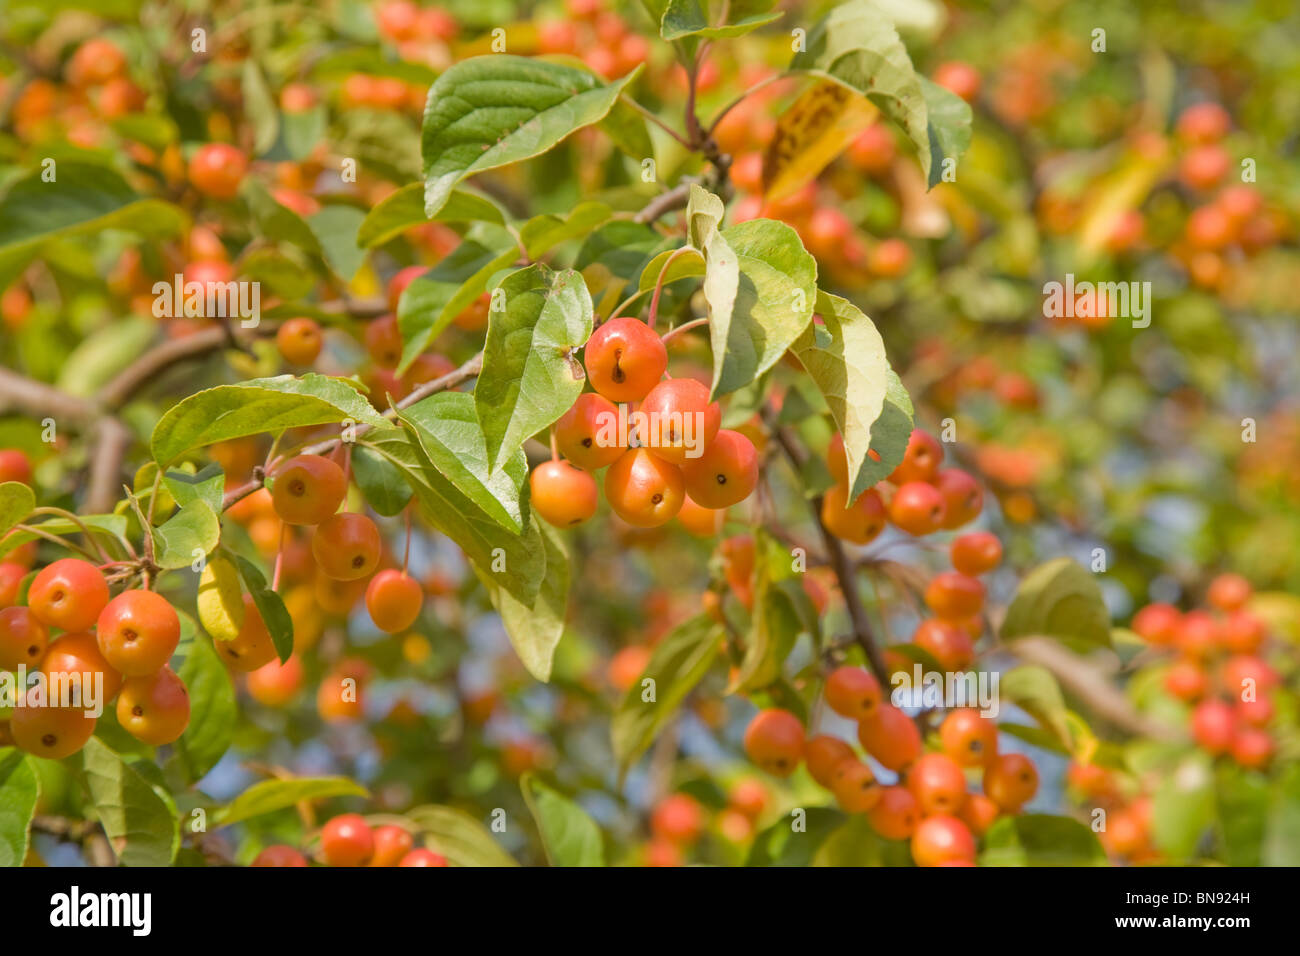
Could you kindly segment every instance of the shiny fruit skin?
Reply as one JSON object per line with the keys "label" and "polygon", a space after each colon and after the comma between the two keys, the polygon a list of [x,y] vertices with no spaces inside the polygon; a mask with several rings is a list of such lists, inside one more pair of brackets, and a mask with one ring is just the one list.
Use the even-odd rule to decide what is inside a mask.
{"label": "shiny fruit skin", "polygon": [[725,524],[726,509],[708,509],[696,503],[687,494],[676,517],[685,529],[694,536],[708,538],[720,534]]}
{"label": "shiny fruit skin", "polygon": [[1164,676],[1163,683],[1165,690],[1178,699],[1188,702],[1196,700],[1204,696],[1209,688],[1209,680],[1203,668],[1195,661],[1183,658],[1174,662]]}
{"label": "shiny fruit skin", "polygon": [[533,511],[554,527],[571,527],[585,522],[595,514],[599,503],[598,487],[591,474],[565,461],[553,460],[538,464],[530,473],[530,505]]}
{"label": "shiny fruit skin", "polygon": [[1030,759],[1021,754],[1007,753],[993,758],[986,766],[983,781],[984,793],[1006,813],[1015,813],[1036,794],[1039,780],[1036,768]]}
{"label": "shiny fruit skin", "polygon": [[155,674],[128,678],[124,683],[117,699],[116,710],[119,723],[133,736],[146,743],[156,746],[172,743],[182,735],[189,723],[191,708],[188,692],[182,680],[169,668],[164,667]]}
{"label": "shiny fruit skin", "polygon": [[793,773],[802,759],[805,737],[803,724],[789,711],[770,707],[757,713],[747,727],[744,737],[744,748],[750,760],[765,771],[775,776],[786,777]]}
{"label": "shiny fruit skin", "polygon": [[975,837],[981,837],[993,824],[1001,814],[1001,810],[996,803],[983,794],[975,793],[969,793],[966,798],[957,816],[970,828]]}
{"label": "shiny fruit skin", "polygon": [[111,600],[101,613],[96,626],[96,636],[103,658],[125,678],[153,675],[169,661],[179,642],[180,622],[176,611],[168,601],[156,593],[142,590],[125,591]]}
{"label": "shiny fruit skin", "polygon": [[331,866],[342,867],[364,866],[371,858],[375,850],[374,836],[370,827],[360,815],[352,813],[334,817],[325,824],[321,833],[321,851],[326,863]]}
{"label": "shiny fruit skin", "polygon": [[418,618],[423,602],[423,589],[419,583],[404,572],[396,569],[387,569],[378,573],[371,579],[366,591],[365,601],[371,619],[380,630],[391,634],[407,630]]}
{"label": "shiny fruit skin", "polygon": [[659,382],[667,368],[667,353],[663,342],[646,324],[634,318],[620,317],[603,323],[589,338],[584,351],[584,363],[591,385],[602,395],[613,402],[632,402],[642,400]]}
{"label": "shiny fruit skin", "polygon": [[371,867],[397,867],[401,862],[414,848],[414,839],[411,833],[403,827],[392,825],[384,825],[373,829],[373,854],[367,865]]}
{"label": "shiny fruit skin", "polygon": [[32,481],[32,470],[30,461],[27,455],[19,449],[6,449],[0,448],[0,483],[12,481],[30,485]]}
{"label": "shiny fruit skin", "polygon": [[875,716],[859,723],[859,740],[865,750],[887,769],[898,771],[909,765],[919,757],[922,746],[921,735],[914,721],[896,707],[886,704],[880,707]]}
{"label": "shiny fruit skin", "polygon": [[913,643],[931,655],[943,671],[952,672],[964,671],[973,664],[975,657],[974,641],[968,632],[954,622],[936,618],[923,620],[913,635]]}
{"label": "shiny fruit skin", "polygon": [[202,193],[215,199],[228,200],[234,198],[248,169],[247,157],[238,149],[225,143],[210,143],[200,146],[189,161],[188,174],[191,184]]}
{"label": "shiny fruit skin", "polygon": [[33,580],[28,593],[28,607],[45,625],[65,631],[83,631],[93,627],[110,598],[109,588],[102,573],[92,564],[84,560],[68,558],[57,560],[40,571]]}
{"label": "shiny fruit skin", "polygon": [[941,522],[941,527],[946,530],[954,530],[967,524],[979,515],[983,506],[983,493],[975,479],[968,473],[959,469],[941,469],[934,483],[944,501],[944,512]]}
{"label": "shiny fruit skin", "polygon": [[895,491],[888,508],[890,520],[902,530],[914,536],[924,536],[940,529],[945,516],[945,503],[941,492],[932,485],[925,482],[916,481],[903,484]]}
{"label": "shiny fruit skin", "polygon": [[275,844],[264,848],[251,863],[251,867],[307,867],[309,864],[305,856],[295,848],[282,844]]}
{"label": "shiny fruit skin", "polygon": [[821,519],[827,530],[837,537],[855,544],[864,545],[876,538],[886,526],[887,512],[876,489],[867,489],[850,507],[846,508],[847,485],[837,484],[826,491],[822,499]]}
{"label": "shiny fruit skin", "polygon": [[1239,730],[1234,736],[1230,749],[1231,756],[1239,765],[1247,769],[1262,770],[1266,768],[1273,758],[1275,748],[1271,735],[1257,728],[1247,727]]}
{"label": "shiny fruit skin", "polygon": [[758,482],[758,458],[756,450],[749,438],[737,431],[722,428],[699,457],[686,459],[681,468],[686,492],[701,506],[717,509],[726,508],[745,500],[753,491]]}
{"label": "shiny fruit skin", "polygon": [[304,317],[296,317],[288,320],[281,325],[276,334],[276,345],[283,359],[292,365],[309,366],[315,362],[323,346],[323,339],[320,327],[314,320]]}
{"label": "shiny fruit skin", "polygon": [[920,807],[911,791],[903,786],[897,785],[883,788],[879,802],[867,814],[868,823],[877,834],[886,839],[895,840],[910,840],[921,817]]}
{"label": "shiny fruit skin", "polygon": [[703,831],[705,820],[704,808],[693,798],[685,793],[673,793],[661,800],[652,813],[650,821],[651,832],[656,838],[687,847],[696,842]]}
{"label": "shiny fruit skin", "polygon": [[243,598],[244,608],[243,620],[237,635],[231,640],[214,639],[213,646],[218,655],[231,669],[244,673],[256,671],[276,659],[277,655],[273,640],[262,616],[251,595],[245,594]]}
{"label": "shiny fruit skin", "polygon": [[336,513],[345,496],[347,488],[346,476],[338,464],[325,456],[303,454],[292,458],[277,469],[271,492],[273,506],[277,515],[289,525],[315,525],[324,522]]}
{"label": "shiny fruit skin", "polygon": [[956,814],[961,808],[966,796],[966,781],[961,766],[951,758],[941,753],[925,753],[907,771],[906,783],[926,815],[939,813]]}
{"label": "shiny fruit skin", "polygon": [[1221,701],[1212,699],[1203,701],[1197,705],[1192,714],[1191,727],[1193,737],[1202,749],[1214,756],[1225,754],[1230,750],[1237,728],[1236,716],[1231,706]]}
{"label": "shiny fruit skin", "polygon": [[940,739],[944,754],[962,767],[978,767],[984,765],[997,754],[997,725],[993,720],[983,717],[973,707],[952,710],[944,719],[940,726]]}
{"label": "shiny fruit skin", "polygon": [[21,587],[22,580],[27,575],[27,569],[22,565],[13,561],[2,561],[0,565],[0,610],[16,604]]}
{"label": "shiny fruit skin", "polygon": [[349,581],[366,577],[373,572],[380,559],[382,547],[379,533],[373,521],[363,515],[348,513],[336,514],[319,524],[312,538],[312,552],[320,570],[330,577],[340,580]]}
{"label": "shiny fruit skin", "polygon": [[974,862],[976,850],[974,838],[967,826],[955,816],[940,814],[927,817],[918,824],[911,838],[911,848],[914,861],[920,866],[936,866],[960,862]]}
{"label": "shiny fruit skin", "polygon": [[677,378],[661,382],[652,388],[637,410],[647,416],[650,435],[640,437],[653,454],[673,464],[684,466],[706,451],[718,434],[721,422],[720,406],[717,402],[709,401],[709,388],[694,378]]}
{"label": "shiny fruit skin", "polygon": [[277,658],[248,673],[247,688],[251,697],[263,706],[275,708],[283,707],[291,701],[301,689],[304,678],[304,668],[300,658],[294,653],[282,664]]}
{"label": "shiny fruit skin", "polygon": [[399,867],[449,867],[448,862],[445,857],[427,849],[418,848],[412,850],[402,858]]}
{"label": "shiny fruit skin", "polygon": [[686,493],[685,483],[681,469],[653,455],[645,448],[631,448],[609,467],[604,482],[606,497],[611,507],[620,518],[634,527],[654,527],[665,523],[679,512]]}
{"label": "shiny fruit skin", "polygon": [[55,760],[62,759],[80,750],[93,734],[97,721],[95,717],[87,716],[84,709],[41,706],[15,707],[9,722],[9,731],[16,746],[33,755]]}
{"label": "shiny fruit skin", "polygon": [[857,759],[853,749],[848,743],[839,738],[824,734],[818,734],[807,740],[804,750],[809,772],[815,781],[824,787],[830,788],[836,767],[844,760]]}
{"label": "shiny fruit skin", "polygon": [[985,589],[982,583],[967,575],[953,571],[937,574],[928,584],[924,595],[926,604],[937,616],[950,620],[961,620],[977,614],[984,608]]}
{"label": "shiny fruit skin", "polygon": [[1250,583],[1241,575],[1226,573],[1217,576],[1211,582],[1207,591],[1207,600],[1213,607],[1225,612],[1235,611],[1243,607],[1251,596],[1252,590]]}
{"label": "shiny fruit skin", "polygon": [[828,676],[825,686],[826,703],[838,714],[856,720],[866,719],[874,715],[883,700],[881,687],[875,676],[861,667],[841,666]]}
{"label": "shiny fruit skin", "polygon": [[394,369],[400,362],[403,352],[403,340],[396,315],[389,314],[371,320],[366,326],[364,332],[364,343],[373,362],[381,368]]}
{"label": "shiny fruit skin", "polygon": [[563,456],[578,467],[592,472],[614,463],[627,449],[618,443],[619,410],[617,405],[598,393],[588,392],[580,395],[574,403],[555,424],[554,431],[558,449]]}
{"label": "shiny fruit skin", "polygon": [[85,675],[98,673],[103,675],[103,702],[111,701],[118,694],[124,679],[104,658],[94,635],[85,631],[64,634],[51,644],[40,663],[40,670],[49,678],[56,674],[70,675],[78,675],[76,679],[84,681]]}
{"label": "shiny fruit skin", "polygon": [[48,645],[48,632],[45,626],[27,607],[17,606],[0,610],[0,670],[16,671],[21,664],[32,670],[41,662]]}
{"label": "shiny fruit skin", "polygon": [[1178,609],[1166,603],[1151,603],[1142,608],[1132,617],[1131,629],[1149,643],[1158,646],[1170,646],[1175,643],[1182,616]]}
{"label": "shiny fruit skin", "polygon": [[988,572],[996,568],[1001,561],[1003,550],[1000,540],[994,534],[987,532],[971,532],[958,536],[953,542],[950,549],[950,557],[955,570],[972,577]]}
{"label": "shiny fruit skin", "polygon": [[909,482],[931,482],[937,477],[943,460],[943,451],[941,443],[930,434],[919,428],[912,431],[902,461],[889,476],[888,480],[895,485],[902,485]]}
{"label": "shiny fruit skin", "polygon": [[856,759],[842,761],[835,770],[831,788],[840,806],[846,813],[857,814],[867,813],[879,804],[882,796],[882,789],[876,781],[869,767]]}

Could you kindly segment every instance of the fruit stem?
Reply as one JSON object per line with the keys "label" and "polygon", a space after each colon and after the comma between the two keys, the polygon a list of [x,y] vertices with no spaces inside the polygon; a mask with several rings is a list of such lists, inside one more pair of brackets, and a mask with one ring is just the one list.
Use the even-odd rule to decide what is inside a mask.
{"label": "fruit stem", "polygon": [[665,343],[678,334],[703,325],[707,325],[709,321],[709,317],[700,317],[679,325],[669,330],[661,336],[661,341]]}
{"label": "fruit stem", "polygon": [[685,245],[673,251],[664,262],[656,281],[647,318],[647,326],[653,330],[657,316],[660,298],[668,270],[674,260],[680,255],[689,251],[695,251],[691,245]]}

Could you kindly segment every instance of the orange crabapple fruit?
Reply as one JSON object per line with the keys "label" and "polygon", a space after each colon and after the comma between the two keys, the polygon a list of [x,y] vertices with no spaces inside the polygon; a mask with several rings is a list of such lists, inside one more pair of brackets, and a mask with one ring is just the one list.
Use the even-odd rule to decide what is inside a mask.
{"label": "orange crabapple fruit", "polygon": [[756,714],[747,727],[744,737],[744,748],[749,759],[762,769],[775,776],[786,777],[793,773],[802,759],[805,740],[805,732],[802,724],[795,715],[783,709],[769,708]]}
{"label": "orange crabapple fruit", "polygon": [[296,525],[319,525],[336,513],[346,494],[347,482],[343,470],[333,460],[319,455],[303,454],[290,459],[277,468],[271,492],[273,506],[277,515],[286,523]]}
{"label": "orange crabapple fruit", "polygon": [[1029,758],[1017,753],[1006,753],[994,757],[986,764],[983,780],[983,788],[986,795],[991,799],[1006,813],[1015,813],[1034,796],[1038,788],[1038,776],[1036,768]]}
{"label": "orange crabapple fruit", "polygon": [[941,723],[939,733],[943,753],[962,767],[981,767],[997,754],[997,725],[993,720],[984,717],[974,708],[959,708],[951,711]]}
{"label": "orange crabapple fruit", "polygon": [[597,485],[591,474],[566,461],[550,460],[539,464],[532,469],[529,479],[531,509],[555,527],[571,527],[585,522],[595,514],[599,501]]}
{"label": "orange crabapple fruit", "polygon": [[174,742],[182,735],[189,723],[191,711],[189,695],[184,683],[169,667],[163,667],[155,673],[145,676],[133,676],[124,681],[116,703],[116,713],[119,723],[134,737],[154,747]]}
{"label": "orange crabapple fruit", "polygon": [[346,581],[364,578],[373,572],[380,559],[382,548],[379,532],[373,521],[363,515],[339,512],[318,525],[312,537],[312,553],[320,570],[330,577]]}
{"label": "orange crabapple fruit", "polygon": [[641,437],[654,455],[679,466],[687,466],[702,453],[707,454],[720,429],[721,413],[719,403],[709,400],[709,388],[694,378],[673,378],[655,385],[642,401],[639,409],[650,423],[651,435]]}
{"label": "orange crabapple fruit", "polygon": [[328,865],[338,867],[357,867],[367,864],[376,850],[373,831],[359,814],[349,813],[332,818],[323,826],[320,837],[322,856]]}
{"label": "orange crabapple fruit", "polygon": [[633,318],[621,317],[606,321],[594,331],[585,346],[584,362],[589,380],[596,391],[613,402],[641,401],[661,379],[667,367],[667,352],[662,340],[645,323]]}
{"label": "orange crabapple fruit", "polygon": [[920,732],[914,721],[898,708],[888,704],[882,704],[873,716],[859,722],[858,730],[859,740],[863,747],[871,756],[888,769],[898,771],[911,764],[921,753],[922,742]]}
{"label": "orange crabapple fruit", "polygon": [[871,717],[882,702],[882,690],[876,678],[863,668],[851,666],[841,666],[831,673],[826,681],[824,693],[828,705],[838,714],[855,720],[859,720]]}
{"label": "orange crabapple fruit", "polygon": [[966,796],[966,781],[961,765],[943,753],[926,753],[921,756],[907,769],[905,777],[906,784],[916,798],[924,814],[928,815],[938,813],[957,814]]}
{"label": "orange crabapple fruit", "polygon": [[15,606],[0,610],[0,670],[15,671],[21,665],[34,669],[41,662],[48,645],[48,629],[27,607]]}
{"label": "orange crabapple fruit", "polygon": [[574,403],[555,424],[554,432],[558,449],[564,457],[578,467],[591,472],[613,463],[626,451],[626,447],[617,443],[618,406],[597,392],[587,392],[578,396]]}
{"label": "orange crabapple fruit", "polygon": [[606,497],[612,509],[622,520],[635,527],[654,527],[664,524],[680,511],[686,492],[685,483],[681,469],[653,455],[646,448],[631,448],[622,454],[607,470],[604,483]]}
{"label": "orange crabapple fruit", "polygon": [[67,631],[82,631],[93,627],[110,597],[108,585],[99,569],[87,561],[71,557],[55,561],[41,570],[32,581],[28,594],[28,607],[45,625]]}
{"label": "orange crabapple fruit", "polygon": [[974,838],[966,824],[956,817],[945,814],[937,814],[925,818],[918,823],[911,837],[911,849],[913,858],[918,866],[937,866],[961,862],[974,862],[976,850]]}
{"label": "orange crabapple fruit", "polygon": [[954,569],[959,572],[973,577],[990,571],[997,567],[1001,560],[1003,551],[1001,543],[997,536],[988,532],[970,532],[959,536],[951,543],[950,556]]}
{"label": "orange crabapple fruit", "polygon": [[899,785],[883,787],[877,805],[867,812],[867,820],[872,829],[883,838],[893,840],[903,840],[910,839],[921,817],[921,810],[913,793],[906,787]]}
{"label": "orange crabapple fruit", "polygon": [[167,600],[154,592],[143,590],[128,590],[112,599],[99,615],[96,626],[96,638],[104,659],[125,678],[153,675],[167,663],[178,646],[180,635],[180,623],[178,613]]}
{"label": "orange crabapple fruit", "polygon": [[726,508],[745,500],[753,491],[758,481],[758,456],[753,441],[736,430],[720,429],[698,458],[687,457],[681,467],[686,492],[701,506],[717,509]]}
{"label": "orange crabapple fruit", "polygon": [[837,537],[855,544],[864,545],[875,539],[886,526],[887,512],[878,492],[874,488],[863,492],[851,506],[847,506],[847,485],[837,484],[826,490],[822,500],[821,519],[827,530]]}
{"label": "orange crabapple fruit", "polygon": [[856,759],[853,749],[848,743],[839,738],[824,734],[819,734],[807,739],[805,747],[805,756],[810,774],[816,782],[825,787],[829,788],[833,779],[835,768],[844,760]]}
{"label": "orange crabapple fruit", "polygon": [[914,536],[924,536],[940,529],[944,520],[946,507],[942,493],[931,484],[921,481],[911,481],[898,487],[888,505],[889,518],[900,529]]}
{"label": "orange crabapple fruit", "polygon": [[420,583],[403,571],[395,569],[386,569],[378,573],[370,580],[365,597],[366,606],[372,620],[379,629],[390,634],[403,631],[410,627],[418,618],[423,602],[423,589]]}

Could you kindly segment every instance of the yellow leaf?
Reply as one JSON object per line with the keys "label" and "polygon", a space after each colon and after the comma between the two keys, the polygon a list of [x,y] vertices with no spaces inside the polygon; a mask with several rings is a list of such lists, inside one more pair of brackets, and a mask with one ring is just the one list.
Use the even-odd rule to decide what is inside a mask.
{"label": "yellow leaf", "polygon": [[1103,248],[1125,213],[1141,206],[1154,185],[1165,173],[1168,162],[1168,152],[1162,151],[1145,155],[1136,152],[1129,155],[1111,172],[1097,180],[1085,193],[1089,198],[1081,212],[1079,230],[1079,247],[1084,256],[1091,257]]}
{"label": "yellow leaf", "polygon": [[858,135],[875,121],[879,111],[867,99],[832,81],[822,81],[802,94],[780,117],[775,134],[764,157],[763,182],[765,200],[774,201],[792,194],[814,178],[842,152]]}
{"label": "yellow leaf", "polygon": [[233,640],[238,634],[243,622],[245,609],[242,596],[238,571],[231,561],[218,555],[211,558],[202,572],[197,598],[198,617],[205,631],[216,640],[225,641]]}

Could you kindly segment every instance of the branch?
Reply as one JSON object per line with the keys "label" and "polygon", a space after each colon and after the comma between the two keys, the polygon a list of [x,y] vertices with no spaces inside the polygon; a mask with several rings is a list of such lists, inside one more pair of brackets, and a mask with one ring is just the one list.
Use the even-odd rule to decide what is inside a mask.
{"label": "branch", "polygon": [[[858,593],[853,564],[849,560],[840,541],[826,528],[821,518],[822,496],[818,495],[809,501],[814,522],[821,536],[830,565],[836,576],[852,623],[854,640],[861,646],[878,681],[886,688],[889,684],[889,671]],[[797,472],[803,467],[805,455],[795,444],[785,429],[776,426],[769,420],[769,424],[777,441]]]}
{"label": "branch", "polygon": [[56,419],[80,421],[88,421],[94,418],[96,411],[95,404],[87,399],[71,395],[45,383],[27,377],[0,366],[0,412],[17,411],[39,418],[53,415]]}
{"label": "branch", "polygon": [[645,224],[656,220],[667,213],[687,207],[689,199],[691,181],[684,181],[672,189],[657,196],[632,218],[634,222]]}
{"label": "branch", "polygon": [[[396,417],[396,411],[408,407],[433,394],[454,387],[479,374],[482,368],[483,356],[482,351],[456,369],[446,375],[423,384],[382,414],[385,418],[392,419]],[[224,511],[262,487],[266,477],[261,468],[256,468],[251,480],[225,494],[222,505]],[[338,445],[341,439],[336,437],[303,448],[298,454],[326,454]],[[370,431],[370,426],[363,423],[356,427],[355,434],[359,436]]]}

